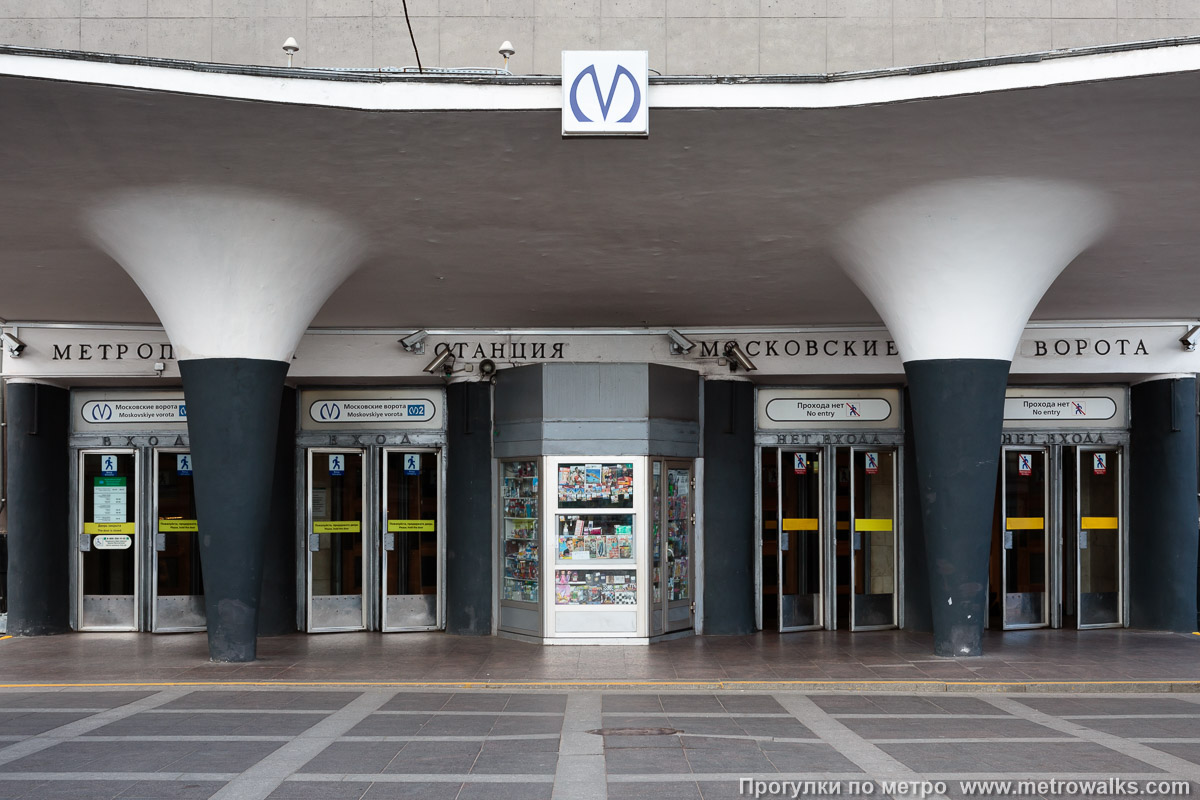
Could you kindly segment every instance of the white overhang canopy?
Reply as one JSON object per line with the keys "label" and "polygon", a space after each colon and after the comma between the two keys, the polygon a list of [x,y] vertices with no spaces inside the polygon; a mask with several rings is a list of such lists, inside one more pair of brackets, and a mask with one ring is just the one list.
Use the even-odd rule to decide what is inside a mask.
{"label": "white overhang canopy", "polygon": [[369,256],[318,312],[313,326],[334,328],[735,326],[878,324],[879,315],[834,261],[832,243],[839,226],[873,201],[934,182],[974,177],[1059,179],[1094,188],[1111,200],[1115,221],[1104,238],[1072,263],[1036,306],[1034,320],[1192,319],[1200,312],[1200,159],[1195,156],[1195,131],[1200,129],[1200,40],[1185,40],[1149,46],[850,76],[667,78],[651,82],[649,139],[564,140],[559,136],[558,78],[460,80],[201,65],[0,48],[0,152],[5,153],[0,212],[0,318],[7,320],[153,324],[159,320],[127,274],[87,238],[83,210],[114,191],[157,186],[227,186],[299,200],[352,220],[368,239]]}

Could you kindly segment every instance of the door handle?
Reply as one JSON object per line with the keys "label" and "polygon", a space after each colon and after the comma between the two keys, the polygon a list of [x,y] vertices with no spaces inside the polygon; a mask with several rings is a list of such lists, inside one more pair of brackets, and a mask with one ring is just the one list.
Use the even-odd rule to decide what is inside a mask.
{"label": "door handle", "polygon": [[155,533],[155,550],[159,552],[164,552],[166,549],[166,540],[165,533]]}
{"label": "door handle", "polygon": [[309,551],[316,552],[320,550],[320,534],[309,534]]}
{"label": "door handle", "polygon": [[389,551],[396,550],[396,539],[394,533],[385,533],[383,539],[383,549]]}
{"label": "door handle", "polygon": [[79,534],[78,549],[82,552],[86,552],[91,551],[91,534]]}

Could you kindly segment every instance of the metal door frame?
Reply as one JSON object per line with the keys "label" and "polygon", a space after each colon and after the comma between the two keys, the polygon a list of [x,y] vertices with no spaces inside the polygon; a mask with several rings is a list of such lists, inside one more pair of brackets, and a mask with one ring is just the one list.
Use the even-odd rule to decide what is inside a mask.
{"label": "metal door frame", "polygon": [[[901,449],[897,446],[880,445],[851,445],[847,447],[849,451],[850,487],[849,519],[850,549],[850,628],[851,632],[894,629],[900,627],[900,582],[902,574],[898,513],[901,487],[900,477],[901,459]],[[891,527],[893,562],[892,621],[889,625],[858,626],[855,621],[855,579],[856,557],[855,539],[857,519],[855,511],[856,487],[856,470],[855,455],[859,452],[888,452],[892,457],[892,500]]]}
{"label": "metal door frame", "polygon": [[823,469],[826,463],[825,454],[829,447],[798,447],[786,450],[787,455],[800,452],[818,455],[818,532],[818,578],[819,596],[816,603],[816,619],[815,624],[785,627],[782,610],[783,600],[783,580],[782,537],[784,533],[782,526],[783,514],[782,504],[783,478],[782,460],[786,446],[780,446],[776,449],[777,493],[776,511],[777,553],[776,564],[778,629],[780,633],[819,630],[825,628],[826,612],[826,599],[829,593],[826,583],[827,569],[825,556],[828,548],[825,539],[825,532],[829,526],[825,517],[827,508],[834,507],[827,505],[825,494],[826,484]]}
{"label": "metal door frame", "polygon": [[[664,633],[693,629],[695,625],[695,613],[696,589],[695,581],[696,567],[695,539],[696,501],[697,479],[694,459],[650,458],[650,473],[653,480],[653,462],[657,460],[663,464],[661,502],[662,524],[660,528],[660,552],[662,556],[663,573],[661,578],[662,592],[662,629]],[[689,498],[688,513],[685,520],[688,527],[688,572],[687,577],[689,592],[687,599],[672,601],[668,598],[665,568],[667,563],[666,548],[668,522],[668,474],[671,469],[682,469],[687,470]],[[670,610],[687,605],[689,618],[685,624],[677,623],[673,628],[670,622]]]}
{"label": "metal door frame", "polygon": [[[1076,567],[1075,597],[1076,611],[1076,630],[1125,627],[1126,616],[1127,584],[1125,574],[1127,562],[1127,529],[1125,517],[1125,496],[1127,473],[1124,467],[1125,446],[1121,445],[1074,445],[1076,453],[1076,479],[1075,483]],[[1082,560],[1078,552],[1083,519],[1081,497],[1082,475],[1082,454],[1098,451],[1114,453],[1118,458],[1117,494],[1118,544],[1118,588],[1117,621],[1109,623],[1081,624],[1082,586],[1081,582]]]}
{"label": "metal door frame", "polygon": [[[384,632],[397,632],[441,630],[445,623],[445,558],[446,504],[445,463],[442,446],[376,445],[369,450],[378,450],[379,471],[377,477],[378,534],[370,548],[377,553],[377,569],[372,571],[378,578],[378,591],[374,592],[379,604],[379,631]],[[438,583],[435,604],[435,624],[431,626],[403,626],[389,627],[387,619],[387,551],[384,546],[386,542],[388,513],[388,457],[389,453],[434,453],[436,461],[437,482],[436,575]]]}
{"label": "metal door frame", "polygon": [[[313,633],[358,631],[368,629],[368,622],[371,618],[368,607],[374,594],[371,590],[369,578],[372,573],[369,563],[372,551],[368,534],[375,517],[368,502],[368,488],[372,483],[370,479],[369,447],[310,446],[306,448],[306,464],[303,478],[305,495],[305,534],[303,540],[306,566],[305,583],[306,600],[305,604],[306,632]],[[362,547],[363,559],[361,581],[361,603],[360,626],[314,627],[312,609],[312,559],[311,538],[313,534],[312,484],[313,456],[317,454],[338,454],[357,453],[362,459],[362,479],[360,488],[362,516],[359,536],[363,537]]]}
{"label": "metal door frame", "polygon": [[[1001,506],[1001,544],[1000,553],[1001,579],[998,593],[1001,607],[1002,630],[1026,630],[1050,627],[1050,598],[1053,588],[1051,577],[1060,570],[1051,570],[1051,561],[1055,558],[1054,552],[1062,547],[1052,547],[1051,526],[1053,509],[1051,492],[1052,472],[1052,447],[1048,445],[1019,444],[1015,445],[1002,445],[1000,470],[1001,484],[1000,500]],[[1008,515],[1007,498],[1007,456],[1008,451],[1019,452],[1039,452],[1043,457],[1043,543],[1045,554],[1043,561],[1043,580],[1042,623],[1009,623],[1007,612],[1007,550],[1004,546],[1004,535],[1008,532],[1007,523]],[[1061,495],[1061,481],[1057,481],[1056,495]]]}
{"label": "metal door frame", "polygon": [[[151,543],[148,559],[150,567],[148,579],[149,615],[151,633],[195,632],[206,630],[206,626],[159,627],[157,595],[158,563],[158,550],[157,546],[159,510],[158,471],[160,454],[191,454],[191,448],[183,446],[150,446],[150,472],[148,478],[151,489],[149,493],[150,507],[147,516],[147,538]],[[203,593],[191,596],[204,597]],[[192,535],[199,536],[198,531]]]}
{"label": "metal door frame", "polygon": [[[103,447],[89,446],[78,448],[73,482],[76,488],[74,503],[75,534],[72,548],[76,556],[75,584],[77,629],[81,631],[106,632],[137,632],[141,630],[142,614],[144,570],[145,526],[145,510],[142,506],[142,471],[141,446]],[[134,564],[133,627],[84,626],[84,553],[80,546],[84,532],[84,492],[87,487],[83,486],[84,467],[86,456],[108,453],[134,455],[133,473],[135,482],[133,500],[133,507],[135,511],[135,532],[133,536]]]}

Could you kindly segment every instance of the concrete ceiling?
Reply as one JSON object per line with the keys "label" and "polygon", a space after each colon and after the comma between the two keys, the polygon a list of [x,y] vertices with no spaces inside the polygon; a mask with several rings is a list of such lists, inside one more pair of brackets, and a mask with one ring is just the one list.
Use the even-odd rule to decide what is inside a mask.
{"label": "concrete ceiling", "polygon": [[1114,200],[1118,221],[1103,241],[1079,257],[1047,292],[1034,319],[1192,318],[1200,312],[1200,163],[1195,143],[1200,124],[1200,74],[1195,72],[841,109],[653,109],[648,140],[561,140],[557,111],[373,112],[221,99],[1,76],[0,317],[8,320],[155,323],[155,313],[122,269],[87,241],[80,223],[81,209],[114,188],[175,183],[247,186],[305,198],[353,219],[370,235],[371,256],[328,301],[313,323],[320,327],[788,326],[879,322],[876,312],[831,259],[832,231],[856,210],[883,196],[931,181],[971,176],[1034,176],[1072,179],[1099,188]]}

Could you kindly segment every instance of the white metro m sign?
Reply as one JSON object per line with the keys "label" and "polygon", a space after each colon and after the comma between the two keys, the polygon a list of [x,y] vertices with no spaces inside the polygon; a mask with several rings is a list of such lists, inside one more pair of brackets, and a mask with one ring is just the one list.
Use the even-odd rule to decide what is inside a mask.
{"label": "white metro m sign", "polygon": [[562,83],[563,89],[562,136],[648,136],[648,55],[646,51],[562,51]]}

